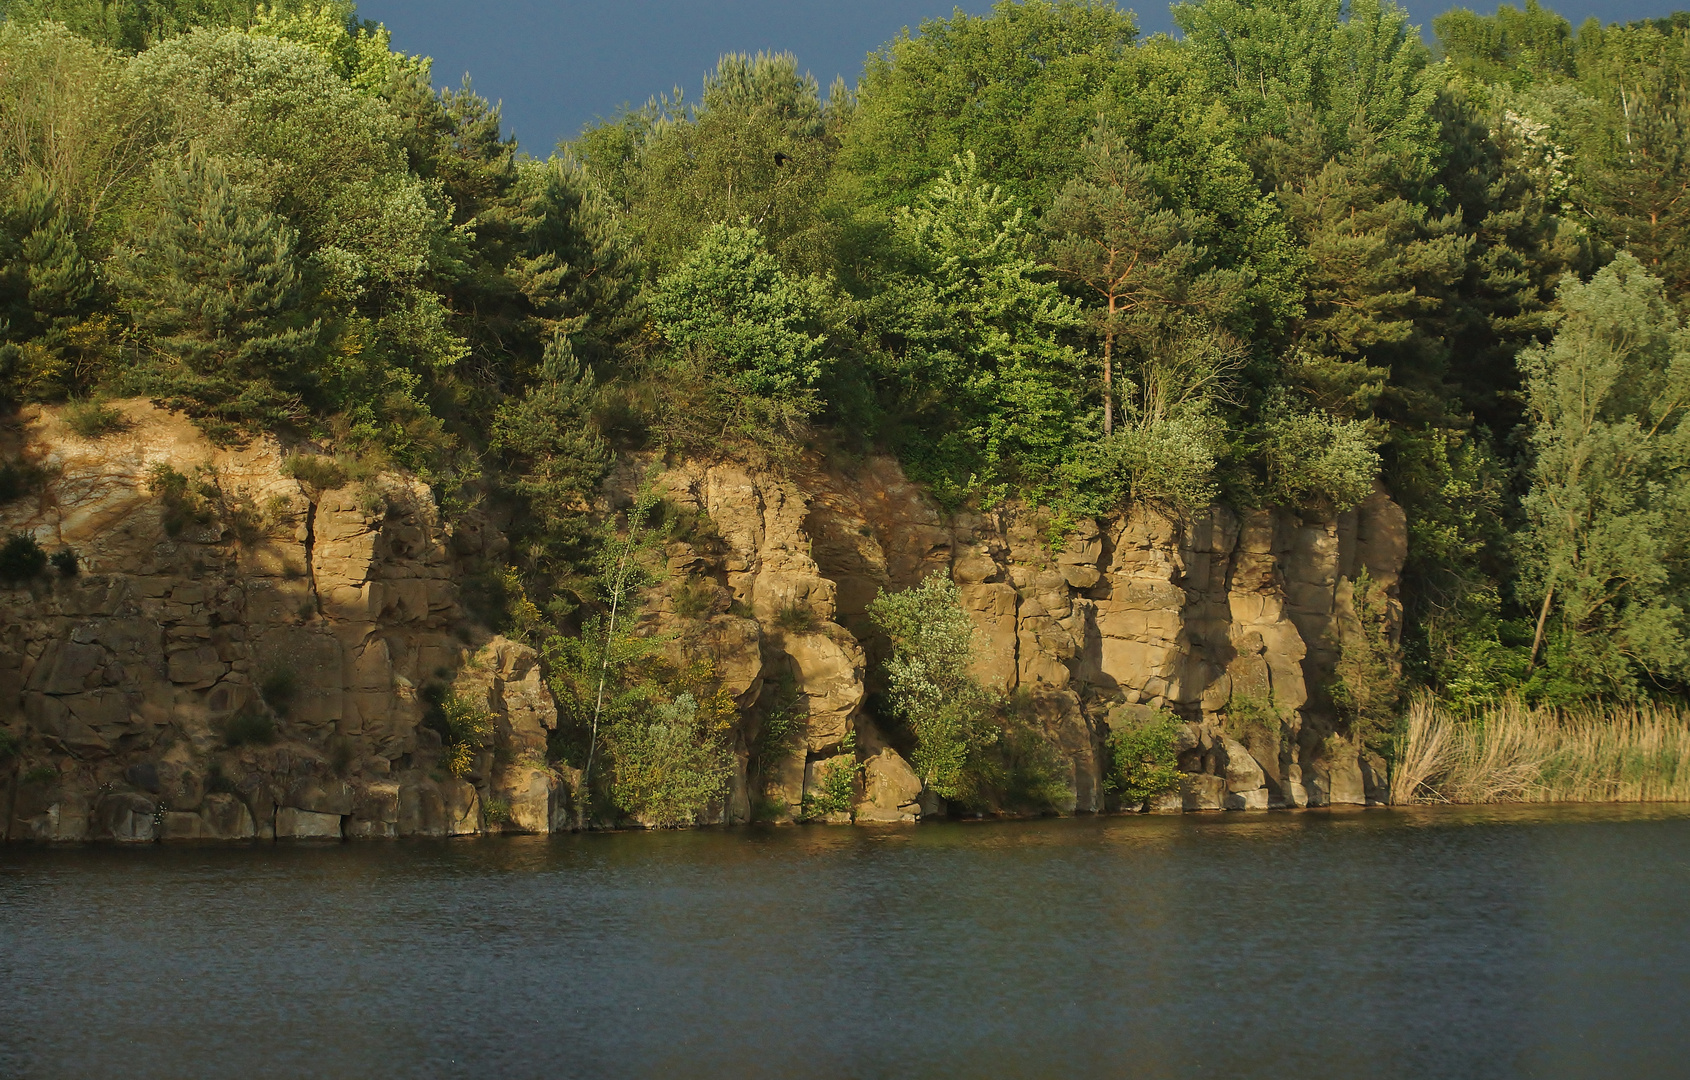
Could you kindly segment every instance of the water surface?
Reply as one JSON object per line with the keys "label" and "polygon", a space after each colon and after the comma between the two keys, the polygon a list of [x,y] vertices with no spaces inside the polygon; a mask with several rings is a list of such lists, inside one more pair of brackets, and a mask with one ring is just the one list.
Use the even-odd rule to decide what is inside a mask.
{"label": "water surface", "polygon": [[0,849],[0,1076],[13,1077],[1275,1077],[1684,1077],[1690,1069],[1690,807],[1636,807],[1277,813],[938,825],[882,830],[824,827],[313,846]]}

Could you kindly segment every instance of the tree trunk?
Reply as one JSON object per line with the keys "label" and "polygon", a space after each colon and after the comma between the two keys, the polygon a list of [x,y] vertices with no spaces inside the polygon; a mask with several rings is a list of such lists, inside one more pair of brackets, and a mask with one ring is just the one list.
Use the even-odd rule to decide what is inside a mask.
{"label": "tree trunk", "polygon": [[1535,660],[1544,637],[1546,622],[1550,609],[1555,586],[1551,584],[1548,589],[1537,620],[1533,643],[1528,659],[1528,674],[1535,664]]}
{"label": "tree trunk", "polygon": [[1109,294],[1108,321],[1105,334],[1105,346],[1103,362],[1103,433],[1106,438],[1112,434],[1113,426],[1112,365],[1112,348],[1115,331],[1114,319],[1116,310],[1116,298],[1114,294]]}

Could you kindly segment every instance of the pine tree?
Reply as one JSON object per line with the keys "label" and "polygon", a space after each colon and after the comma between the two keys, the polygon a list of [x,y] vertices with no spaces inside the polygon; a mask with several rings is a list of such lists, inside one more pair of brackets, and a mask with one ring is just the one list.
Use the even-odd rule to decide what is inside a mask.
{"label": "pine tree", "polygon": [[294,422],[303,416],[301,394],[312,386],[312,362],[319,350],[320,323],[308,310],[306,289],[294,251],[294,234],[277,217],[247,207],[217,162],[196,154],[161,170],[155,188],[158,210],[148,229],[118,255],[112,276],[137,327],[150,337],[148,353],[135,374],[140,386],[168,404],[202,420],[209,430],[225,437],[246,426]]}
{"label": "pine tree", "polygon": [[0,218],[0,345],[0,394],[17,399],[48,399],[86,388],[96,374],[83,362],[75,330],[92,309],[96,296],[95,274],[67,214],[46,184],[35,178],[22,185]]}
{"label": "pine tree", "polygon": [[1192,239],[1202,225],[1196,213],[1169,208],[1157,190],[1155,171],[1123,142],[1108,123],[1100,121],[1083,150],[1083,170],[1058,195],[1043,224],[1053,238],[1049,257],[1056,270],[1102,305],[1091,312],[1091,322],[1103,341],[1103,433],[1106,438],[1115,429],[1115,342],[1125,332],[1142,342],[1175,324],[1191,320],[1222,321],[1241,300],[1247,275],[1208,267],[1208,251]]}

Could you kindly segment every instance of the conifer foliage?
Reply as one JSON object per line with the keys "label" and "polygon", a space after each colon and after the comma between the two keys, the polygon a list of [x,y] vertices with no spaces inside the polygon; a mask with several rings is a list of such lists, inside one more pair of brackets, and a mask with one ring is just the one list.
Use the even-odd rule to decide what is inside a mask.
{"label": "conifer foliage", "polygon": [[278,217],[246,206],[219,163],[197,154],[160,169],[154,189],[158,216],[118,254],[113,266],[113,282],[136,327],[150,336],[135,377],[145,388],[177,408],[208,421],[217,432],[298,421],[305,414],[304,396],[314,381],[322,325],[306,305],[306,287],[295,251],[295,234]]}

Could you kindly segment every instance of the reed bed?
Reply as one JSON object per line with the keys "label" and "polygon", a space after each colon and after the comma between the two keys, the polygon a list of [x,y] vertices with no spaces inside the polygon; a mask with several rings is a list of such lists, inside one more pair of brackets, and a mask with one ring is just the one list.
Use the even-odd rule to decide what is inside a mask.
{"label": "reed bed", "polygon": [[1463,715],[1453,715],[1423,695],[1411,702],[1397,746],[1391,785],[1392,803],[1599,802],[1690,801],[1690,711],[1665,705],[1558,708],[1531,708],[1511,698]]}

